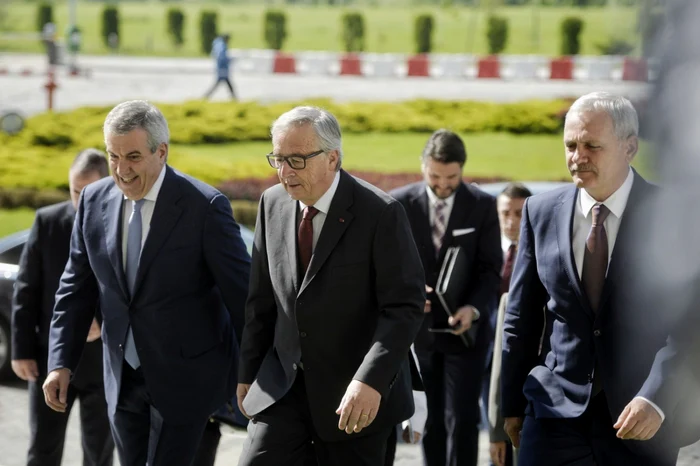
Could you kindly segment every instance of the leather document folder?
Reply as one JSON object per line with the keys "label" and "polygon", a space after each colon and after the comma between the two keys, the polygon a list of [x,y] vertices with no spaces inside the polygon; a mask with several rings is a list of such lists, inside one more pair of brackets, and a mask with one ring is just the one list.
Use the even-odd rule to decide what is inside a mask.
{"label": "leather document folder", "polygon": [[[469,265],[466,257],[462,249],[458,246],[448,248],[440,270],[435,289],[435,293],[440,301],[442,306],[449,316],[453,315],[459,307],[470,279],[469,274]],[[469,348],[474,345],[479,324],[478,320],[473,322],[469,330],[459,336],[465,345]]]}

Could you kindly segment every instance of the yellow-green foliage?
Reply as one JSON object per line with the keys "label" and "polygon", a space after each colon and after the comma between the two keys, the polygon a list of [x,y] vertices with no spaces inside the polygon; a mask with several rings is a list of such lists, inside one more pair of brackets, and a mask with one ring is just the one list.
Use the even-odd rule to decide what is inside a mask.
{"label": "yellow-green foliage", "polygon": [[[344,134],[359,135],[390,133],[429,133],[440,128],[448,128],[460,133],[503,132],[515,134],[555,134],[561,129],[561,118],[568,105],[565,101],[537,101],[508,104],[499,104],[476,102],[452,102],[419,100],[402,103],[336,103],[325,100],[303,102],[322,106],[337,116]],[[28,118],[26,129],[16,136],[0,135],[0,187],[65,188],[68,168],[76,153],[86,147],[104,148],[102,125],[110,107],[87,107],[64,113],[47,113]],[[181,145],[213,147],[219,144],[269,141],[269,127],[276,117],[300,103],[280,103],[265,105],[252,102],[239,103],[191,101],[180,104],[167,104],[159,105],[169,123],[172,144],[171,161],[176,164],[181,157]],[[189,167],[178,167],[193,175],[209,180],[212,174],[220,170],[230,170],[228,161],[207,157]],[[225,179],[259,175],[259,164],[250,165],[241,160],[236,173],[229,175]],[[265,154],[255,152],[256,161]]]}

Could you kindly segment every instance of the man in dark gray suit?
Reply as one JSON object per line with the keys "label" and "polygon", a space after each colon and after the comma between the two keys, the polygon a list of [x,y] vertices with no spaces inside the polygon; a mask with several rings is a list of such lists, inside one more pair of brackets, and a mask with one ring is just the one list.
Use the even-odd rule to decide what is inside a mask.
{"label": "man in dark gray suit", "polygon": [[[56,292],[69,255],[71,233],[80,194],[84,187],[109,175],[106,154],[96,149],[86,149],[77,155],[69,171],[69,183],[71,200],[39,209],[28,240],[22,254],[13,299],[12,321],[13,369],[18,377],[29,382],[30,439],[27,466],[41,466],[60,465],[62,457],[68,416],[57,413],[46,405],[41,387],[47,373],[49,332]],[[81,431],[85,466],[110,466],[113,461],[114,444],[109,425],[102,373],[102,344],[100,340],[100,324],[93,319],[80,363],[68,388],[66,412],[70,412],[76,399],[80,400]],[[97,310],[95,301],[93,311]]]}
{"label": "man in dark gray suit", "polygon": [[298,107],[282,115],[272,126],[273,152],[267,156],[271,166],[277,170],[281,183],[265,192],[260,201],[238,381],[238,403],[251,420],[240,464],[247,466],[316,464],[329,465],[383,465],[387,438],[398,423],[410,417],[414,410],[408,354],[423,317],[425,277],[402,205],[383,192],[341,170],[342,155],[340,125],[330,113],[314,107]]}

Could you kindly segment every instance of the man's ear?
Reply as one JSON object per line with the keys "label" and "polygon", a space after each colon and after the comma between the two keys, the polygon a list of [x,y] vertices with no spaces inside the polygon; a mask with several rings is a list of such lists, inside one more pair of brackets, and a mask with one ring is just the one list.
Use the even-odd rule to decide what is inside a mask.
{"label": "man's ear", "polygon": [[625,155],[626,159],[630,162],[633,160],[637,153],[639,148],[638,138],[635,136],[630,136],[625,143]]}

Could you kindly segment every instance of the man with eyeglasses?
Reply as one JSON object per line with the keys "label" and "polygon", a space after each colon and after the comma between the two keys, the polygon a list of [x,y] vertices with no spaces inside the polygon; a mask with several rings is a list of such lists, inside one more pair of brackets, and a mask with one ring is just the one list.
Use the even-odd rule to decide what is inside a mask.
{"label": "man with eyeglasses", "polygon": [[410,417],[414,410],[408,354],[423,318],[424,274],[403,207],[386,193],[342,171],[341,128],[333,115],[315,107],[297,107],[279,117],[271,127],[273,150],[266,158],[279,175],[280,184],[267,190],[261,198],[255,236],[252,271],[239,369],[238,404],[249,419],[248,436],[239,464],[247,466],[322,464],[347,465],[383,465],[388,434],[398,423]]}

